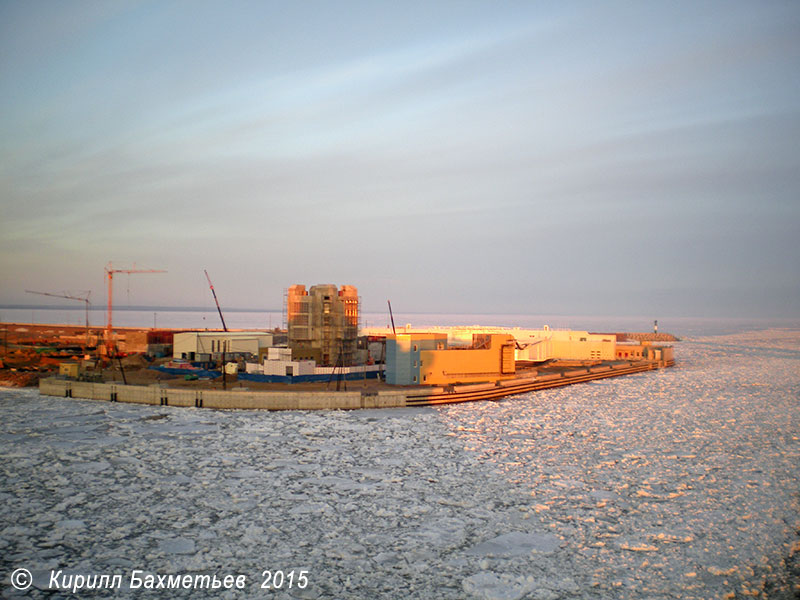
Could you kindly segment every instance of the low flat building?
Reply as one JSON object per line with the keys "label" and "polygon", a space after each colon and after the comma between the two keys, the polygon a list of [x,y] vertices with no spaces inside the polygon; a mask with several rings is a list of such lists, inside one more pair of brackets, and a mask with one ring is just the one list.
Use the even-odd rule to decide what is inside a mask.
{"label": "low flat building", "polygon": [[315,373],[316,363],[312,360],[292,360],[292,352],[290,348],[286,347],[275,347],[268,348],[266,353],[261,355],[266,359],[260,364],[261,369],[257,371],[266,375],[292,376],[303,375],[311,375]]}
{"label": "low flat building", "polygon": [[622,360],[647,360],[663,362],[674,361],[674,350],[672,346],[656,345],[646,341],[641,343],[618,343],[616,349],[616,358]]}
{"label": "low flat building", "polygon": [[264,349],[272,346],[274,334],[260,331],[237,331],[233,332],[211,331],[176,332],[173,339],[173,358],[202,362],[219,359],[224,351],[227,360],[238,356],[243,358],[258,357],[260,352]]}
{"label": "low flat building", "polygon": [[[512,336],[516,343],[515,359],[522,362],[543,362],[554,359],[571,360],[616,360],[616,338],[614,334],[598,334],[585,331],[552,329],[545,325],[542,329],[531,329],[475,326],[433,327],[426,330],[415,329],[407,325],[399,330],[397,335],[416,335],[421,333],[445,335],[449,348],[460,346],[467,347],[474,342],[474,336],[480,334],[486,335],[503,334]],[[373,336],[383,333],[388,339],[390,335],[381,328],[370,328],[363,331],[367,334]]]}
{"label": "low flat building", "polygon": [[81,364],[75,361],[64,361],[59,364],[59,375],[69,378],[73,379],[77,379],[82,371]]}
{"label": "low flat building", "polygon": [[364,365],[344,367],[338,366],[333,367],[317,366],[314,360],[292,360],[292,349],[286,347],[269,347],[260,353],[260,362],[246,362],[246,373],[254,374],[295,377],[300,376],[332,376],[357,374],[364,374],[364,378],[373,377],[384,369],[381,365]]}
{"label": "low flat building", "polygon": [[551,345],[551,358],[555,359],[578,360],[614,360],[616,356],[616,336],[604,334],[593,334],[586,331],[564,330],[541,331],[541,336],[545,338],[548,332]]}

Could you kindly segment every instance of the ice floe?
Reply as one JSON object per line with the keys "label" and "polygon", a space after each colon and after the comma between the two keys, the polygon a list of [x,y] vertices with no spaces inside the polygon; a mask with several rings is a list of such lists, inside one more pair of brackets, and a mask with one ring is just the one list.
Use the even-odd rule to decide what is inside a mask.
{"label": "ice floe", "polygon": [[[405,410],[277,413],[157,407],[42,397],[34,390],[0,391],[0,518],[1,575],[23,566],[35,575],[28,597],[45,598],[48,568],[71,573],[125,573],[137,568],[156,573],[245,573],[251,582],[247,595],[258,595],[263,570],[308,570],[309,586],[273,592],[273,598],[556,599],[715,598],[757,590],[770,597],[792,598],[786,562],[800,529],[798,494],[800,490],[800,333],[781,332],[777,351],[770,351],[768,331],[682,341],[676,368],[489,402]],[[202,593],[174,590],[172,597],[204,597]]]}

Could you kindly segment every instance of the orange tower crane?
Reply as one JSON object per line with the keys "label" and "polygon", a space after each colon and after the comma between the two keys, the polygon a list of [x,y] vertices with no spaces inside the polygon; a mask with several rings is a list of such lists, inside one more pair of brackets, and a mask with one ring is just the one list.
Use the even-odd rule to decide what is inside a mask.
{"label": "orange tower crane", "polygon": [[105,269],[108,285],[108,307],[107,311],[106,344],[106,351],[109,358],[113,355],[114,346],[112,338],[112,320],[113,276],[116,273],[125,273],[129,274],[136,273],[165,273],[165,270],[143,269],[114,269],[110,261]]}

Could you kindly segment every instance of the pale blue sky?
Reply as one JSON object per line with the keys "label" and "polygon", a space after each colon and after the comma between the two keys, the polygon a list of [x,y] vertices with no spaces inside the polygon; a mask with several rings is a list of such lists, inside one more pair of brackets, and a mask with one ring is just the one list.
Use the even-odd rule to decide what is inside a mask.
{"label": "pale blue sky", "polygon": [[800,2],[399,2],[158,2],[0,2],[0,304],[39,301],[23,291],[93,290],[95,302],[102,302],[104,264],[168,269],[168,274],[131,276],[129,299],[141,305],[207,305],[211,300],[202,270],[207,268],[224,303],[234,307],[280,308],[283,289],[294,283],[356,284],[368,310],[382,310],[388,297],[398,311],[673,316],[800,316]]}

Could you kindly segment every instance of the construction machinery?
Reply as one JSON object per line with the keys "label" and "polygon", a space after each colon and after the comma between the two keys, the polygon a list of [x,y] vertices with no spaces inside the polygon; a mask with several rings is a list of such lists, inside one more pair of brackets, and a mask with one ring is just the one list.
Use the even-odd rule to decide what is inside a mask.
{"label": "construction machinery", "polygon": [[111,358],[114,353],[114,345],[112,337],[112,317],[113,295],[113,277],[115,273],[125,273],[129,274],[146,273],[165,273],[165,270],[147,269],[114,269],[110,261],[105,268],[108,286],[108,298],[107,323],[105,341],[107,357]]}
{"label": "construction machinery", "polygon": [[25,290],[26,293],[29,293],[53,297],[63,298],[78,301],[84,302],[85,306],[85,317],[86,339],[86,347],[89,343],[89,320],[88,315],[90,302],[89,298],[91,291],[80,292],[84,296],[77,296],[66,294],[67,293],[58,294],[28,290]]}
{"label": "construction machinery", "polygon": [[226,333],[228,331],[215,291],[214,287],[206,270],[204,270],[205,275],[209,284],[218,312],[222,323],[223,329]]}

